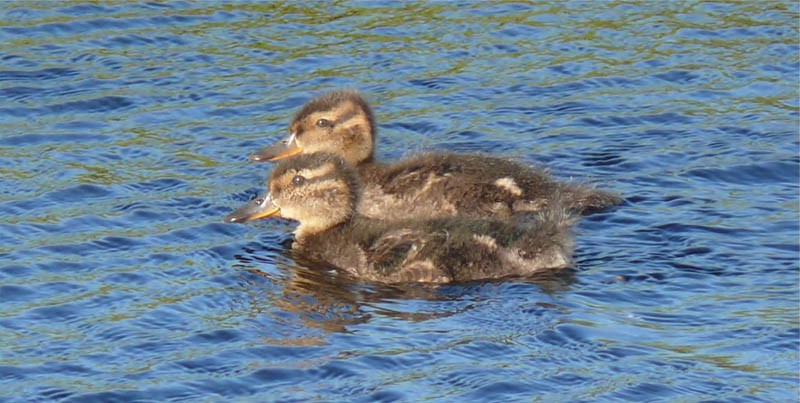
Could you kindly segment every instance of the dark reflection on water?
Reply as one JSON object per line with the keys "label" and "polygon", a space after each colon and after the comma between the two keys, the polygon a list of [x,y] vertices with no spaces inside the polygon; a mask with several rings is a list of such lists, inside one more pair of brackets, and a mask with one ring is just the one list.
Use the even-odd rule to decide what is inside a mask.
{"label": "dark reflection on water", "polygon": [[[325,8],[288,3],[190,3],[87,4],[6,2],[0,12],[0,293],[0,401],[255,400],[330,401],[511,400],[727,400],[796,401],[800,330],[798,319],[799,223],[798,52],[796,3],[627,2],[326,4]],[[583,218],[578,228],[575,270],[528,279],[440,286],[367,284],[293,258],[287,244],[293,224],[280,220],[241,225],[223,225],[220,218],[261,191],[269,166],[246,163],[249,152],[285,135],[290,116],[313,94],[339,87],[361,88],[372,102],[379,122],[378,158],[392,160],[427,148],[499,154],[546,167],[560,180],[588,181],[624,194],[624,206]]]}

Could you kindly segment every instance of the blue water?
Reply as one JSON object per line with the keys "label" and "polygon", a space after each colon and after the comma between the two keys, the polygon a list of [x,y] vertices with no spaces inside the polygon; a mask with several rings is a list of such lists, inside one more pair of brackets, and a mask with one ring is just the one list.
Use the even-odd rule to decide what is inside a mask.
{"label": "blue water", "polygon": [[[18,1],[0,3],[0,401],[411,401],[530,400],[596,401],[797,401],[800,367],[798,84],[800,61],[797,2],[713,2],[427,3],[283,4],[184,2],[117,4]],[[379,124],[378,157],[388,161],[428,149],[488,152],[547,167],[557,179],[590,182],[625,195],[626,204],[580,221],[574,272],[531,279],[429,287],[357,283],[318,267],[302,267],[285,254],[292,223],[275,219],[241,226],[221,223],[223,216],[258,193],[271,166],[247,163],[247,154],[285,135],[291,115],[314,94],[343,87],[360,88],[372,102]]]}

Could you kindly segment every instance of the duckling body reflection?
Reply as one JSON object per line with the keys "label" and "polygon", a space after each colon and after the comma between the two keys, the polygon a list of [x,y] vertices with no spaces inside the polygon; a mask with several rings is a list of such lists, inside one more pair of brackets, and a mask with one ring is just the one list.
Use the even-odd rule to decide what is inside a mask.
{"label": "duckling body reflection", "polygon": [[558,196],[561,206],[572,212],[588,212],[605,208],[622,202],[617,195],[584,185],[554,182],[546,172],[503,158],[474,154],[459,154],[431,152],[415,156],[393,164],[383,164],[374,162],[375,122],[371,108],[356,91],[334,91],[313,99],[302,108],[292,121],[288,138],[265,148],[250,156],[252,161],[273,161],[299,154],[325,152],[337,155],[356,167],[362,188],[357,211],[370,218],[393,220],[417,218],[435,218],[459,216],[507,218],[515,214],[542,211]]}
{"label": "duckling body reflection", "polygon": [[573,216],[552,205],[536,216],[529,216],[523,225],[491,219],[460,218],[418,219],[395,221],[376,220],[357,214],[358,182],[356,171],[339,156],[322,153],[300,155],[280,163],[270,175],[267,194],[231,213],[225,220],[229,222],[242,222],[272,216],[279,216],[299,221],[292,248],[307,259],[334,266],[358,278],[389,283],[414,282],[441,283],[531,275],[542,270],[564,268],[570,266],[573,244],[570,227],[574,224]]}

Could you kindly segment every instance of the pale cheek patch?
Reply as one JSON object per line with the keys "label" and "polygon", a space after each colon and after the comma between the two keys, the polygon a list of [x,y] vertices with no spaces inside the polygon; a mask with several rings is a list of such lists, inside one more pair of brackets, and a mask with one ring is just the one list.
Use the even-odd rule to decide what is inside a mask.
{"label": "pale cheek patch", "polygon": [[[369,123],[365,115],[361,113],[359,113],[344,121],[339,124],[339,128],[343,130],[349,130],[359,126],[363,128],[369,128]],[[367,132],[367,129],[362,131]]]}
{"label": "pale cheek patch", "polygon": [[309,179],[312,179],[324,176],[329,174],[337,168],[331,163],[327,163],[319,167],[302,169],[297,173]]}
{"label": "pale cheek patch", "polygon": [[473,234],[472,236],[473,240],[482,245],[485,246],[491,250],[496,250],[498,247],[495,239],[490,236],[486,235],[479,235]]}
{"label": "pale cheek patch", "polygon": [[497,179],[494,183],[495,185],[504,189],[514,195],[518,196],[522,196],[522,189],[518,186],[513,178],[509,177],[502,177],[504,178]]}

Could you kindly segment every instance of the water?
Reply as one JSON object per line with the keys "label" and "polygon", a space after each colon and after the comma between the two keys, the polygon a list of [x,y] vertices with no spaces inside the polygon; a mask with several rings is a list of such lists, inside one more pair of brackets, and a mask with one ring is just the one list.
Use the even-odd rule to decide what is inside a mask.
{"label": "water", "polygon": [[[0,5],[0,401],[320,400],[325,401],[665,400],[792,401],[798,397],[799,346],[798,247],[798,4],[794,2],[699,2],[445,3],[276,4],[23,2]],[[342,87],[358,87],[370,98],[380,123],[378,157],[390,160],[424,149],[490,152],[545,166],[559,179],[589,181],[624,194],[627,204],[580,222],[574,273],[523,280],[452,285],[439,288],[359,283],[295,263],[284,252],[292,223],[276,220],[244,225],[222,224],[221,217],[259,192],[270,166],[247,163],[247,154],[283,136],[293,113],[315,93]]]}

